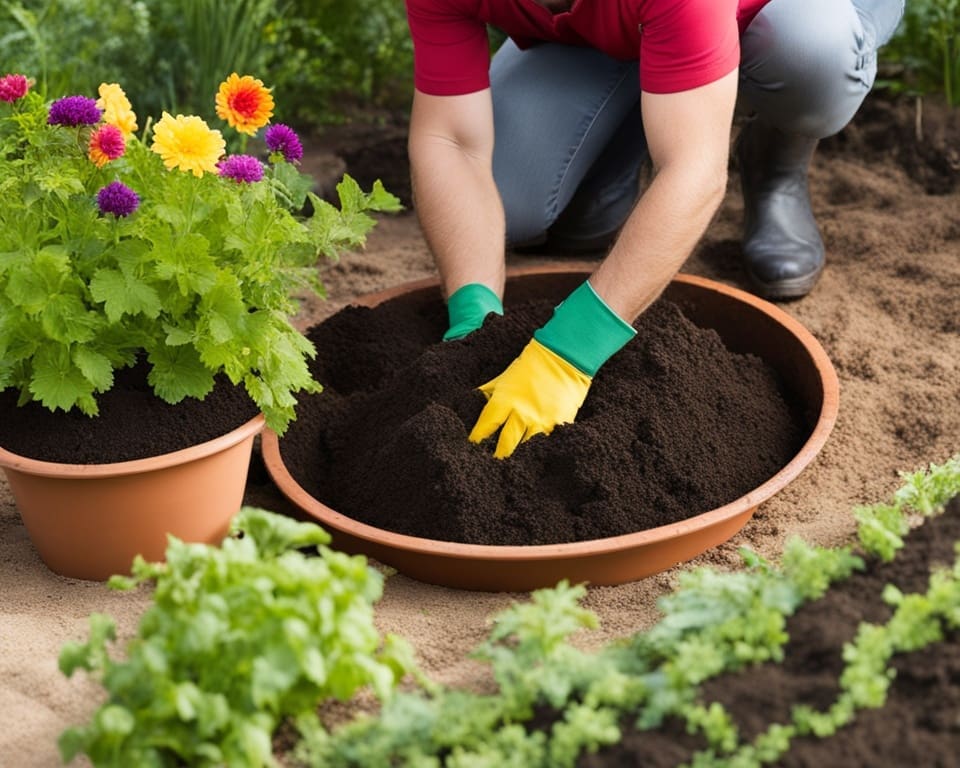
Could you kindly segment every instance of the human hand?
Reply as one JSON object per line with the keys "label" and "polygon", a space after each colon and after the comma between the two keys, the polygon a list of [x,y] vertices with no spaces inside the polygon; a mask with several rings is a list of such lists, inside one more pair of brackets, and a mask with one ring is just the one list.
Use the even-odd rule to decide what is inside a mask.
{"label": "human hand", "polygon": [[500,430],[494,458],[504,458],[510,456],[519,444],[536,434],[549,434],[556,425],[573,422],[593,379],[535,340],[531,340],[516,359],[498,376],[479,388],[488,400],[469,436],[472,442],[478,443]]}
{"label": "human hand", "polygon": [[479,388],[488,400],[469,436],[470,441],[479,443],[500,429],[495,458],[509,457],[519,444],[536,434],[549,434],[556,425],[573,422],[585,398],[597,369],[636,334],[633,328],[613,312],[586,280],[556,308],[551,319],[534,333],[534,337],[505,371]]}
{"label": "human hand", "polygon": [[463,338],[482,326],[485,318],[490,313],[503,315],[503,305],[498,295],[485,285],[478,283],[470,283],[460,287],[447,300],[449,327],[443,338],[444,342]]}

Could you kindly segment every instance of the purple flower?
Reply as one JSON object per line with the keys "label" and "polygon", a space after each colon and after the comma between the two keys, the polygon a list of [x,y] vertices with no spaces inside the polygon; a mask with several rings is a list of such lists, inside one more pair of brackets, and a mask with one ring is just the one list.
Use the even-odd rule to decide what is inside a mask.
{"label": "purple flower", "polygon": [[274,153],[280,152],[288,163],[297,163],[303,157],[303,149],[300,141],[295,131],[286,125],[282,124],[274,124],[266,130],[264,137],[268,149]]}
{"label": "purple flower", "polygon": [[85,125],[94,125],[100,121],[102,114],[101,110],[97,108],[95,99],[79,96],[69,96],[53,102],[49,110],[48,123],[52,125],[74,126]]}
{"label": "purple flower", "polygon": [[238,183],[243,182],[247,183],[261,181],[264,171],[262,163],[256,158],[248,155],[230,155],[218,164],[219,176],[233,179]]}
{"label": "purple flower", "polygon": [[119,181],[115,181],[108,184],[98,192],[97,201],[100,211],[105,214],[111,213],[118,218],[129,215],[136,210],[140,202],[138,195],[131,189]]}

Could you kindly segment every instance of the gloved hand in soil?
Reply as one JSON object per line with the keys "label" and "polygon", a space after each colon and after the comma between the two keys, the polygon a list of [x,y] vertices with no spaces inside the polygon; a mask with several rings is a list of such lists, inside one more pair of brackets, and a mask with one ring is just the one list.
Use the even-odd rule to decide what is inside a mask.
{"label": "gloved hand in soil", "polygon": [[481,327],[486,316],[491,313],[503,315],[503,307],[500,298],[488,287],[479,283],[471,283],[463,286],[450,295],[447,301],[449,328],[443,337],[444,341],[456,340],[464,337]]}
{"label": "gloved hand in soil", "polygon": [[519,444],[536,434],[550,434],[556,425],[573,422],[585,398],[597,370],[635,335],[634,329],[613,312],[586,280],[556,308],[551,319],[534,333],[534,337],[504,372],[479,388],[488,400],[469,436],[472,442],[478,443],[500,430],[494,458],[510,457]]}

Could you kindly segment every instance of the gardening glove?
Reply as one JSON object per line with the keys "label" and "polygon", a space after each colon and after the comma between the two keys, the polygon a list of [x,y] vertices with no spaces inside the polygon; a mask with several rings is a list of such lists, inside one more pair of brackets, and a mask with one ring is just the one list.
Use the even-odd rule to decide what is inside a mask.
{"label": "gardening glove", "polygon": [[491,313],[503,315],[503,307],[500,298],[488,287],[479,283],[470,283],[461,287],[450,296],[447,302],[449,328],[443,337],[444,341],[456,340],[464,337],[481,327],[486,316]]}
{"label": "gardening glove", "polygon": [[596,373],[603,364],[635,335],[634,329],[612,311],[586,280],[556,308],[551,319],[534,333],[534,337],[504,372],[478,389],[489,399],[468,438],[477,444],[500,429],[494,458],[509,457],[520,443],[539,433],[550,434],[556,425],[573,422]]}

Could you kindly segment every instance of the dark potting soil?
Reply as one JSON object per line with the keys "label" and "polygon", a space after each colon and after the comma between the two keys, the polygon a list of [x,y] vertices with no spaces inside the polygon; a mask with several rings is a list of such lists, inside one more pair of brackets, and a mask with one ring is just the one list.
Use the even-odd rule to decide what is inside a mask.
{"label": "dark potting soil", "polygon": [[92,418],[77,410],[52,412],[34,401],[18,407],[18,393],[11,389],[0,392],[0,446],[20,456],[54,462],[80,464],[103,464],[145,458],[190,447],[224,435],[256,416],[259,410],[242,387],[236,387],[224,378],[217,379],[214,389],[203,401],[188,397],[174,406],[155,396],[147,380],[149,366],[144,362],[117,372],[113,389],[96,397],[100,413]]}
{"label": "dark potting soil", "polygon": [[[844,644],[853,640],[860,622],[886,623],[893,611],[881,598],[884,584],[895,584],[903,593],[926,592],[931,568],[952,565],[956,557],[953,544],[960,540],[960,496],[952,501],[943,515],[929,519],[907,536],[905,545],[892,563],[869,561],[865,570],[834,586],[823,598],[805,605],[786,621],[789,638],[783,662],[762,664],[743,671],[714,678],[701,686],[702,702],[719,702],[732,717],[745,742],[767,729],[771,723],[789,723],[791,706],[803,703],[821,711],[829,707],[839,694],[838,679],[844,664],[842,656]],[[960,633],[953,632],[944,640],[919,651],[894,657],[892,665],[897,672],[884,708],[860,711],[854,721],[831,738],[802,737],[793,741],[790,751],[775,764],[783,768],[818,768],[836,766],[954,768],[960,764]],[[685,733],[682,725],[672,721],[658,731],[638,732],[625,722],[625,736],[619,744],[582,757],[577,768],[617,768],[629,766],[672,768],[690,762],[695,751],[706,748],[703,738]]]}
{"label": "dark potting soil", "polygon": [[295,422],[279,444],[288,471],[308,493],[342,514],[382,529],[437,540],[493,545],[532,545],[589,540],[629,533],[678,521],[728,503],[768,480],[794,456],[810,431],[785,400],[774,372],[758,358],[730,353],[714,331],[697,328],[672,301],[661,299],[637,320],[637,336],[599,371],[574,424],[560,426],[549,436],[534,436],[506,460],[493,459],[494,437],[477,446],[466,439],[486,400],[476,387],[502,372],[552,312],[554,301],[535,300],[509,305],[505,317],[490,315],[482,329],[457,342],[438,342],[445,328],[445,309],[438,295],[436,302],[420,302],[415,310],[398,298],[372,308],[348,307],[307,331],[319,353],[312,370],[326,390],[301,400]]}

